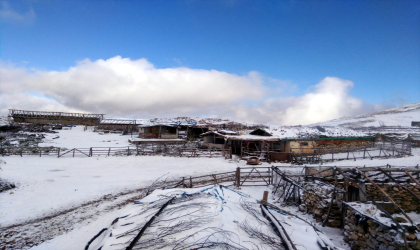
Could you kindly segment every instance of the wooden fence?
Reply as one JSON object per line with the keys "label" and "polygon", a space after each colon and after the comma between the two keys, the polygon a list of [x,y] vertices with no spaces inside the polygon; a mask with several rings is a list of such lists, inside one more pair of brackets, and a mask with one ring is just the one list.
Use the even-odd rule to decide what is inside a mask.
{"label": "wooden fence", "polygon": [[232,154],[230,149],[203,149],[196,147],[189,147],[173,145],[157,144],[156,145],[140,146],[142,145],[122,147],[102,147],[76,148],[68,149],[56,147],[4,147],[0,148],[0,153],[2,156],[17,155],[23,156],[24,155],[54,156],[61,157],[78,157],[114,156],[129,156],[133,155],[137,156],[148,155],[157,155],[181,157],[210,157],[208,158],[220,157],[231,158]]}
{"label": "wooden fence", "polygon": [[[299,164],[304,164],[328,162],[332,161],[341,160],[346,160],[369,159],[378,158],[401,157],[405,155],[411,155],[411,144],[406,142],[401,142],[399,143],[375,143],[369,146],[357,147],[353,146],[343,147],[320,147],[309,149],[303,150],[299,148],[291,148],[290,151],[292,154],[292,162]],[[296,151],[301,151],[300,153],[296,153]]]}
{"label": "wooden fence", "polygon": [[200,176],[192,176],[182,177],[182,181],[173,183],[171,187],[176,187],[191,188],[202,187],[213,184],[216,185],[233,186],[237,187],[244,186],[264,186],[273,185],[275,172],[273,172],[272,167],[237,167],[236,171],[232,171],[219,173],[211,174]]}

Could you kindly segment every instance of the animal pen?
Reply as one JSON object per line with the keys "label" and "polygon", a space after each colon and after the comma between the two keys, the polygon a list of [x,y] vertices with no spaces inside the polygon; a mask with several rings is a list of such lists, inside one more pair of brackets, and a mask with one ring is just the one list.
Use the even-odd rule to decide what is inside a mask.
{"label": "animal pen", "polygon": [[353,249],[377,249],[389,247],[396,249],[406,249],[420,246],[420,240],[414,236],[419,234],[419,227],[420,221],[415,221],[410,217],[409,212],[420,213],[420,186],[419,182],[420,172],[419,166],[407,167],[396,167],[388,166],[368,167],[305,167],[301,174],[287,174],[274,166],[273,170],[280,179],[275,179],[273,192],[280,203],[299,206],[299,210],[312,214],[323,225],[343,228],[345,236],[344,240],[350,244]]}
{"label": "animal pen", "polygon": [[315,147],[310,149],[294,148],[290,148],[290,152],[293,164],[320,164],[327,162],[346,160],[368,159],[381,158],[390,158],[407,156],[411,155],[411,143],[407,141],[401,141],[397,142],[373,142],[363,146],[352,145],[337,147],[338,146]]}

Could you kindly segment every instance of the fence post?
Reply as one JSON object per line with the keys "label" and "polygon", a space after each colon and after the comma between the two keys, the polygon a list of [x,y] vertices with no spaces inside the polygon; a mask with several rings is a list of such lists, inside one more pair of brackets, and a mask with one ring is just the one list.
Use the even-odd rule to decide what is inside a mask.
{"label": "fence post", "polygon": [[108,155],[109,157],[110,155],[111,148],[109,146]]}
{"label": "fence post", "polygon": [[57,150],[58,154],[57,152],[57,158],[61,157],[60,156],[60,149],[62,148],[58,148],[58,152]]}
{"label": "fence post", "polygon": [[190,175],[190,188],[194,187],[193,186],[192,181],[192,177]]}
{"label": "fence post", "polygon": [[128,145],[127,150],[127,156],[131,155],[130,154],[130,150]]}
{"label": "fence post", "polygon": [[236,172],[236,185],[239,189],[240,185],[240,167],[237,167]]}
{"label": "fence post", "polygon": [[41,158],[42,150],[42,149],[38,147],[40,151],[40,156]]}
{"label": "fence post", "polygon": [[73,150],[73,158],[75,154],[75,147]]}

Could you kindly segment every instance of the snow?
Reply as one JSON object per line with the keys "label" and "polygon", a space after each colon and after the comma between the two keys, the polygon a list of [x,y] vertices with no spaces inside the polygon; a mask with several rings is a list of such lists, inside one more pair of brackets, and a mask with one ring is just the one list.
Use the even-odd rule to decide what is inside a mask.
{"label": "snow", "polygon": [[270,129],[266,129],[267,132],[278,138],[283,139],[307,138],[311,138],[323,136],[328,137],[362,137],[368,135],[364,132],[358,131],[348,128],[342,127],[322,127],[326,132],[320,131],[317,127],[309,126],[296,126],[290,127],[271,125]]}
{"label": "snow", "polygon": [[[152,182],[163,175],[173,179],[193,175],[197,176],[219,172],[234,171],[238,165],[244,165],[243,161],[227,160],[219,158],[179,158],[158,156],[98,157],[89,157],[81,156],[73,158],[68,155],[58,158],[52,156],[11,156],[1,158],[8,163],[2,166],[1,177],[18,184],[17,188],[0,194],[0,228],[35,219],[40,218],[99,199],[105,195],[116,195],[122,192],[128,192],[149,186]],[[360,125],[364,122],[366,126],[375,122],[367,120],[375,119],[379,126],[379,118],[388,126],[393,124],[397,126],[408,124],[408,120],[420,120],[419,106],[412,105],[384,113],[334,121],[324,124],[326,132],[322,132],[314,126],[297,126],[293,127],[271,126],[268,132],[281,138],[301,138],[307,136],[317,136],[322,135],[334,137],[353,136],[363,136],[367,133],[343,127],[327,127],[337,124],[343,124],[353,122]],[[132,202],[121,210],[117,208],[106,210],[91,210],[97,217],[75,223],[72,230],[40,245],[32,249],[80,249],[84,247],[88,240],[103,228],[108,227],[115,218],[121,215],[123,209],[132,209]],[[131,135],[109,134],[102,135],[96,132],[90,126],[86,132],[83,126],[78,126],[67,130],[59,130],[57,134],[45,134],[45,140],[38,146],[51,146],[65,148],[114,147],[125,147],[130,146]],[[356,167],[367,166],[384,166],[388,164],[394,166],[417,166],[420,162],[420,148],[412,148],[413,156],[400,158],[380,159],[361,159],[330,162],[322,165],[329,166],[352,166]],[[325,232],[335,245],[349,249],[343,241],[342,230],[326,227],[321,229]],[[293,240],[297,242],[306,241],[300,230],[308,231],[301,222],[288,222],[288,218],[283,216],[284,220],[295,228],[290,234],[297,237]],[[254,199],[261,199],[264,191],[269,191],[269,187],[241,187],[240,191],[247,194]],[[280,166],[283,171],[290,173],[300,173],[303,166],[295,166],[288,164],[276,163],[271,165]],[[295,207],[285,207],[289,211],[311,220],[312,215],[301,214]],[[204,121],[199,123],[223,124],[229,121],[213,119]],[[266,162],[261,166],[269,166]],[[274,202],[270,196],[269,202]],[[184,122],[193,122],[185,119]]]}
{"label": "snow", "polygon": [[414,103],[410,104],[401,106],[383,111],[374,113],[342,118],[324,122],[317,123],[311,125],[331,126],[335,126],[362,127],[367,127],[374,126],[372,127],[388,126],[392,126],[411,127],[411,121],[420,121],[420,103]]}
{"label": "snow", "polygon": [[[58,134],[52,134],[48,133],[44,134],[45,136],[44,142],[39,144],[40,147],[45,147],[49,146],[65,148],[71,149],[72,148],[79,148],[102,147],[119,147],[128,146],[132,145],[127,141],[133,137],[137,137],[137,134],[129,135],[124,135],[111,133],[107,134],[100,134],[97,132],[93,132],[93,127],[88,127],[88,130],[84,131],[84,126],[77,126],[70,129],[62,130],[56,130]],[[58,135],[60,138],[53,139]]]}
{"label": "snow", "polygon": [[191,175],[203,175],[218,172],[234,171],[238,167],[236,163],[219,158],[206,159],[202,158],[170,158],[161,156],[97,157],[64,157],[58,158],[50,156],[46,157],[26,156],[22,157],[15,156],[4,158],[7,164],[2,166],[1,177],[18,184],[18,188],[14,189],[12,195],[7,192],[0,193],[0,223],[2,227],[47,215],[54,212],[77,206],[107,194],[114,194],[126,190],[132,190],[148,186],[159,177],[168,173],[171,178],[178,178]]}

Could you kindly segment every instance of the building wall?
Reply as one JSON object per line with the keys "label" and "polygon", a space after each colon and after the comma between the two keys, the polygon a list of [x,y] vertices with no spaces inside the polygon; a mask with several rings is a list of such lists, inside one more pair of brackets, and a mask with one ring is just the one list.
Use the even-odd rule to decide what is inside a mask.
{"label": "building wall", "polygon": [[[347,215],[344,221],[344,241],[350,244],[352,249],[368,250],[369,249],[406,249],[403,240],[394,240],[401,237],[395,229],[386,227],[367,217],[361,217],[355,210],[348,206],[347,211]],[[409,232],[406,235],[408,246],[412,249],[420,249],[420,240],[418,240],[414,234]]]}
{"label": "building wall", "polygon": [[314,153],[314,149],[315,145],[316,145],[314,141],[286,141],[285,144],[285,152],[292,152],[296,154],[307,153]]}
{"label": "building wall", "polygon": [[[178,139],[178,130],[177,128],[173,128],[171,129],[175,129],[175,133],[168,133],[168,131],[167,127],[163,126],[161,128],[158,126],[155,126],[151,127],[140,127],[139,130],[139,138],[149,139],[153,138],[170,139]],[[160,136],[159,138],[159,134],[160,132]]]}
{"label": "building wall", "polygon": [[99,126],[98,124],[98,129],[107,130],[127,131],[133,130],[137,129],[135,127],[135,125],[123,124],[100,124]]}
{"label": "building wall", "polygon": [[85,118],[79,117],[65,118],[57,119],[37,118],[30,118],[14,117],[14,122],[19,123],[42,123],[40,124],[53,123],[69,125],[82,125],[95,126],[99,124],[100,122],[99,118]]}
{"label": "building wall", "polygon": [[[420,202],[412,195],[407,191],[397,185],[393,184],[380,184],[378,185],[406,212],[415,212],[420,213]],[[366,190],[368,195],[372,197],[376,201],[389,201],[378,189],[371,185],[366,185]],[[411,184],[401,184],[409,189],[415,194],[420,197],[420,186],[416,186]]]}

